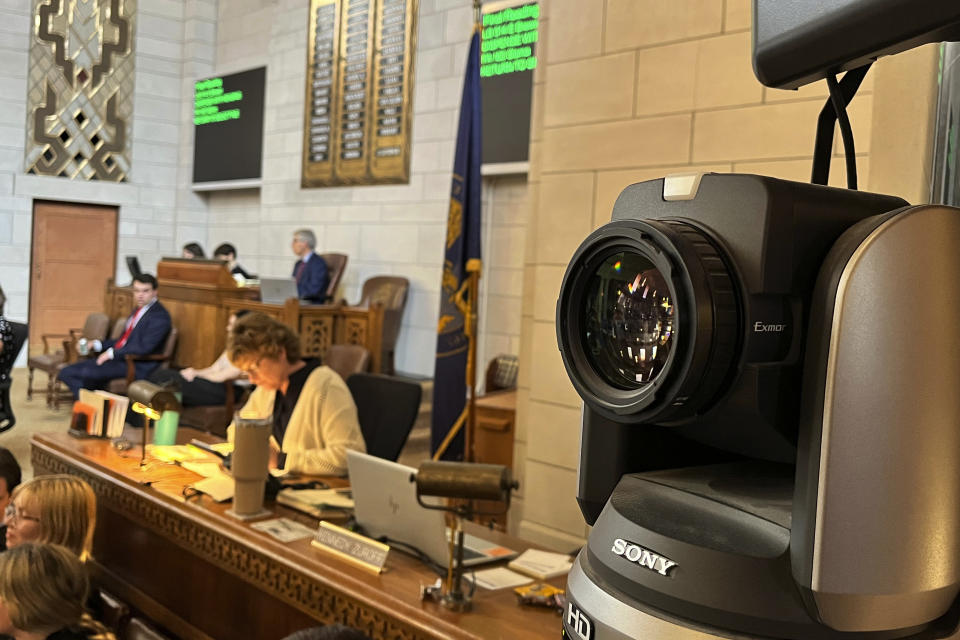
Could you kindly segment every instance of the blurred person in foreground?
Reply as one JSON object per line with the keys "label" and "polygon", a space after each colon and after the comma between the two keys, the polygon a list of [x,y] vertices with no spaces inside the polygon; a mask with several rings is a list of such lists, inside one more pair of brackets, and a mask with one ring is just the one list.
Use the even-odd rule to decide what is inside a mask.
{"label": "blurred person in foreground", "polygon": [[[7,507],[10,503],[11,494],[21,482],[22,476],[21,468],[14,456],[8,449],[0,447],[0,514],[5,514]],[[6,549],[6,523],[0,520],[0,552]]]}
{"label": "blurred person in foreground", "polygon": [[0,555],[0,634],[8,634],[16,640],[115,640],[115,636],[86,612],[84,606],[89,594],[89,580],[85,566],[72,551],[62,546],[42,543],[25,543]]}
{"label": "blurred person in foreground", "polygon": [[46,475],[36,477],[18,486],[13,492],[4,513],[7,528],[5,537],[7,548],[12,549],[22,544],[33,542],[51,543],[61,545],[71,550],[83,562],[91,557],[96,517],[96,497],[91,487],[82,479],[68,475]]}

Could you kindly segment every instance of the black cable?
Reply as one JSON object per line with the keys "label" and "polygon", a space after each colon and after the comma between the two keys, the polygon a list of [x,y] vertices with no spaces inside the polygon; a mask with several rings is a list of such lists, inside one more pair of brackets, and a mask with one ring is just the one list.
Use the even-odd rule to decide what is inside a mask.
{"label": "black cable", "polygon": [[857,190],[857,176],[856,161],[853,135],[846,108],[846,102],[844,97],[841,93],[835,75],[827,74],[826,79],[830,94],[830,98],[835,111],[844,147],[847,173],[847,188],[853,190]]}
{"label": "black cable", "polygon": [[424,552],[418,548],[410,544],[385,536],[380,536],[376,540],[388,544],[392,547],[396,547],[400,551],[413,556],[427,566],[441,577],[447,576],[447,568],[435,562]]}
{"label": "black cable", "polygon": [[[813,156],[811,180],[811,184],[827,185],[833,149],[833,143],[835,124],[838,118],[831,95],[824,103],[818,117]],[[838,82],[839,92],[843,100],[844,108],[851,102],[869,69],[872,63],[867,64],[846,72]]]}

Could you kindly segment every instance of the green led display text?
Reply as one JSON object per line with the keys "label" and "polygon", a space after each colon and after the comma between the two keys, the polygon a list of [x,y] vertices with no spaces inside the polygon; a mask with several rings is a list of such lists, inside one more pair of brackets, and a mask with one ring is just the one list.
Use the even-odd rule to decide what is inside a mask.
{"label": "green led display text", "polygon": [[538,39],[538,21],[540,10],[538,4],[531,4],[490,13],[483,15],[480,76],[485,77],[494,76],[535,69],[537,65],[537,59],[534,53],[534,46]]}
{"label": "green led display text", "polygon": [[233,108],[221,109],[220,105],[225,105],[240,102],[243,98],[243,91],[224,92],[222,77],[195,82],[194,125],[201,125],[222,122],[240,118],[240,109],[235,104]]}

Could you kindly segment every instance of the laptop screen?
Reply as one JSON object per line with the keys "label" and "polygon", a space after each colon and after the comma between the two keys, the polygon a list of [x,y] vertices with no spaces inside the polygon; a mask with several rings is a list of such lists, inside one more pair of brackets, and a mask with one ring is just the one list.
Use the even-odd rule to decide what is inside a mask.
{"label": "laptop screen", "polygon": [[348,470],[355,507],[354,512],[357,521],[371,537],[385,537],[416,547],[436,562],[446,564],[447,546],[445,540],[445,517],[442,511],[425,509],[417,502],[415,485],[410,479],[417,473],[414,468],[366,454],[347,450]]}
{"label": "laptop screen", "polygon": [[[416,474],[416,469],[367,454],[347,450],[348,470],[355,507],[354,511],[356,519],[370,537],[386,537],[391,541],[404,543],[421,551],[436,563],[445,566],[448,560],[449,546],[447,540],[445,515],[443,511],[423,508],[417,501],[415,484],[411,480]],[[467,534],[465,544],[465,566],[506,559],[516,555],[515,551]],[[442,498],[423,497],[426,504],[442,504]]]}

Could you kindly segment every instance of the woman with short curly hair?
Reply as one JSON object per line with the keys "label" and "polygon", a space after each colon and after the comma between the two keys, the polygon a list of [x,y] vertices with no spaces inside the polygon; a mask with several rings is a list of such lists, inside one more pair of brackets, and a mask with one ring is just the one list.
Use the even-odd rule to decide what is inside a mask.
{"label": "woman with short curly hair", "polygon": [[[365,452],[365,446],[359,425],[356,407],[349,389],[338,374],[315,359],[302,359],[298,334],[284,324],[261,313],[250,313],[237,321],[228,337],[227,354],[232,363],[247,374],[251,382],[257,386],[241,411],[241,415],[273,419],[270,466],[307,474],[330,475],[343,475],[347,472],[346,455],[347,449]],[[228,429],[228,436],[232,441],[234,428],[232,423]]]}

